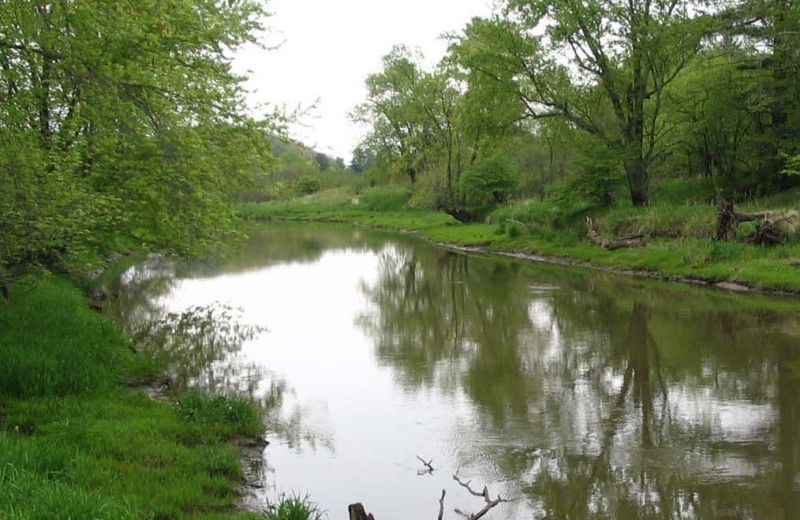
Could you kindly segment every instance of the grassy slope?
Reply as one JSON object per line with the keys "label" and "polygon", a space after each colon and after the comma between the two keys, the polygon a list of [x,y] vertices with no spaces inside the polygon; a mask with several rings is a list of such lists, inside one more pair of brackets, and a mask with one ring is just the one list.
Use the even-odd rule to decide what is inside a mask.
{"label": "grassy slope", "polygon": [[[716,215],[714,206],[698,204],[657,204],[647,208],[624,207],[595,211],[586,207],[563,208],[540,202],[524,202],[500,208],[491,214],[487,223],[461,224],[443,213],[404,210],[396,203],[396,195],[389,191],[383,199],[394,197],[395,203],[383,204],[362,200],[355,204],[351,197],[323,195],[279,203],[240,206],[239,211],[245,218],[331,221],[415,231],[431,240],[465,246],[480,246],[490,251],[526,253],[577,261],[622,271],[636,270],[667,278],[693,278],[712,282],[729,281],[763,289],[796,292],[800,291],[800,244],[788,244],[770,248],[752,246],[745,242],[746,225],[741,226],[742,238],[728,243],[712,240]],[[627,249],[611,252],[596,246],[585,238],[585,218],[591,214],[599,229],[609,238],[639,233],[646,233],[647,248]],[[791,192],[746,206],[747,210],[797,207],[798,192]],[[509,219],[523,224],[509,223]],[[381,199],[376,193],[371,198]]]}
{"label": "grassy slope", "polygon": [[263,427],[258,410],[251,402],[196,395],[184,396],[172,403],[156,402],[125,384],[152,373],[155,368],[131,353],[127,343],[111,324],[89,309],[82,294],[66,281],[51,277],[15,285],[11,303],[0,300],[0,520],[65,518],[122,519],[130,518],[193,519],[264,518],[236,511],[237,489],[243,477],[237,449],[225,440],[233,437],[261,435]]}

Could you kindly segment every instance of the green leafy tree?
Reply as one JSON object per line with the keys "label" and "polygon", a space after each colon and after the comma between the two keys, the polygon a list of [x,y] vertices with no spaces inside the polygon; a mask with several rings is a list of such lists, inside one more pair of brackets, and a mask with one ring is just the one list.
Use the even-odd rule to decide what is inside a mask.
{"label": "green leafy tree", "polygon": [[144,246],[163,248],[183,253],[202,253],[231,231],[231,215],[225,203],[241,174],[266,153],[253,128],[258,125],[243,117],[240,80],[231,70],[229,51],[254,40],[264,13],[261,4],[253,0],[203,1],[172,0],[107,2],[99,0],[48,2],[9,0],[0,4],[0,181],[0,276],[6,283],[36,265],[50,266],[76,255],[101,249],[114,237],[133,239]]}
{"label": "green leafy tree", "polygon": [[784,169],[786,160],[800,153],[800,58],[797,53],[800,43],[800,4],[791,0],[739,0],[720,13],[719,17],[724,27],[722,33],[732,38],[740,48],[738,68],[743,77],[753,73],[761,73],[761,89],[763,93],[763,101],[768,111],[768,116],[756,129],[764,138],[762,142],[764,167],[768,176]]}
{"label": "green leafy tree", "polygon": [[[465,54],[464,64],[505,85],[506,89],[515,93],[524,105],[528,119],[563,118],[575,127],[599,136],[610,146],[624,150],[623,161],[633,203],[640,206],[648,203],[648,169],[656,159],[656,144],[660,136],[659,119],[661,103],[665,87],[675,78],[698,49],[704,30],[703,25],[691,16],[689,1],[671,0],[643,0],[637,1],[601,0],[552,2],[544,0],[506,0],[503,15],[489,20],[474,20],[462,36],[462,44],[470,49]],[[570,65],[564,64],[564,57],[569,57]],[[612,117],[597,117],[605,113]]]}
{"label": "green leafy tree", "polygon": [[420,171],[425,167],[424,149],[429,139],[421,122],[423,116],[416,97],[418,83],[422,73],[412,52],[404,46],[397,46],[383,58],[383,68],[381,72],[369,76],[366,80],[368,99],[354,111],[353,118],[357,121],[371,126],[371,132],[369,137],[370,147],[376,151],[378,162],[384,167],[393,169],[407,176],[412,184],[416,182]]}
{"label": "green leafy tree", "polygon": [[508,158],[501,156],[495,156],[478,163],[466,171],[462,183],[462,187],[469,201],[480,204],[487,203],[499,204],[505,202],[520,185],[520,176],[516,165]]}
{"label": "green leafy tree", "polygon": [[321,181],[316,177],[309,175],[303,175],[298,181],[296,187],[297,191],[301,194],[306,195],[312,194],[320,190],[321,186]]}

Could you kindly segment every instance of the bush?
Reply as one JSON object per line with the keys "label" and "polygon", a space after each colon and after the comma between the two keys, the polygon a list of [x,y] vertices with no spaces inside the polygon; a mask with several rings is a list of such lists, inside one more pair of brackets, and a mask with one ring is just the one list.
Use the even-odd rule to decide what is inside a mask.
{"label": "bush", "polygon": [[491,203],[500,204],[508,200],[512,193],[520,186],[520,174],[514,162],[508,158],[495,156],[476,165],[466,171],[461,182],[461,187],[468,200],[472,203],[479,204]]}
{"label": "bush", "polygon": [[321,181],[316,177],[309,175],[302,175],[298,180],[296,186],[298,193],[305,195],[309,195],[314,193],[320,190],[321,186]]}

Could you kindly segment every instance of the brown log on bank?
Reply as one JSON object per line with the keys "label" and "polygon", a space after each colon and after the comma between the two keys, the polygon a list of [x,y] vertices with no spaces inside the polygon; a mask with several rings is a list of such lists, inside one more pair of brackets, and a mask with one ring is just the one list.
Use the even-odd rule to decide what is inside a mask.
{"label": "brown log on bank", "polygon": [[718,204],[718,220],[716,238],[720,240],[729,240],[735,237],[739,225],[743,222],[757,222],[756,229],[748,238],[748,242],[759,245],[773,245],[783,243],[787,240],[789,234],[796,234],[800,225],[800,212],[795,210],[781,211],[764,211],[751,213],[737,212],[734,207],[734,201],[720,200]]}
{"label": "brown log on bank", "polygon": [[734,202],[728,200],[720,199],[718,203],[718,219],[716,237],[719,240],[728,240],[735,237],[739,224],[743,222],[752,222],[768,218],[772,212],[766,211],[751,213],[736,212],[734,206]]}
{"label": "brown log on bank", "polygon": [[624,237],[617,240],[611,241],[606,240],[599,232],[594,229],[594,225],[591,218],[587,218],[587,234],[592,241],[597,245],[611,251],[626,248],[637,248],[646,246],[643,240],[644,235],[640,234]]}

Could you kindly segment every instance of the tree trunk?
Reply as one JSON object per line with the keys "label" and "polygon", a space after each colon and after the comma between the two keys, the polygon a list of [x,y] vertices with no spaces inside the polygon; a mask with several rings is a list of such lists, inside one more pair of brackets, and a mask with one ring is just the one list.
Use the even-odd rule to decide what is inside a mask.
{"label": "tree trunk", "polygon": [[643,158],[639,155],[625,161],[625,165],[632,202],[634,206],[640,207],[649,205],[648,182],[646,165]]}
{"label": "tree trunk", "polygon": [[739,223],[734,210],[734,202],[730,200],[720,197],[718,204],[718,218],[716,235],[716,239],[724,241],[728,240],[734,237]]}
{"label": "tree trunk", "polygon": [[371,513],[367,515],[364,506],[360,503],[348,505],[349,520],[375,520],[374,516]]}

